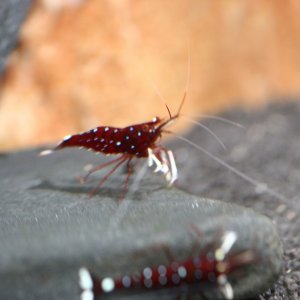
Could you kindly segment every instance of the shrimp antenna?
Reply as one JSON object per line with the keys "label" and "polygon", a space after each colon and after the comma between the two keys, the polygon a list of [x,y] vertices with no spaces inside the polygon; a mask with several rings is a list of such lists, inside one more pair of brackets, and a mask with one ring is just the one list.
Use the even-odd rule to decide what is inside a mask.
{"label": "shrimp antenna", "polygon": [[168,106],[166,103],[166,100],[162,95],[156,85],[152,82],[151,83],[152,87],[157,95],[161,100],[164,104],[168,112],[170,119],[172,118],[172,115]]}
{"label": "shrimp antenna", "polygon": [[187,91],[190,83],[190,66],[191,62],[190,51],[190,47],[188,47],[188,56],[187,71],[185,89],[181,102],[176,115],[172,118],[176,118],[179,117],[181,111],[187,95]]}
{"label": "shrimp antenna", "polygon": [[153,85],[153,87],[155,91],[160,98],[164,103],[169,115],[169,119],[177,118],[179,116],[187,95],[186,91],[185,91],[179,107],[177,112],[175,116],[172,116],[171,112],[167,104],[166,103],[165,99],[161,94],[157,88],[157,87]]}
{"label": "shrimp antenna", "polygon": [[169,108],[167,104],[165,102],[165,105],[167,109],[170,119],[172,118],[172,116]]}
{"label": "shrimp antenna", "polygon": [[152,82],[151,83],[152,87],[163,103],[164,103],[169,115],[169,121],[178,118],[182,109],[184,103],[187,95],[187,92],[190,81],[190,66],[191,62],[190,53],[190,47],[188,47],[188,54],[187,73],[187,77],[186,75],[187,80],[186,81],[184,94],[177,112],[176,115],[172,116],[171,112],[167,104],[166,103],[166,99],[164,98],[159,90],[156,85]]}
{"label": "shrimp antenna", "polygon": [[190,47],[188,47],[188,56],[187,71],[185,89],[183,97],[180,105],[176,115],[177,117],[179,116],[181,111],[187,95],[187,91],[190,83],[190,69],[191,62]]}
{"label": "shrimp antenna", "polygon": [[180,105],[176,115],[177,118],[179,116],[184,103],[186,98],[187,93],[186,92],[185,90],[183,97],[183,98]]}
{"label": "shrimp antenna", "polygon": [[233,120],[228,119],[218,116],[206,114],[199,114],[195,115],[191,115],[193,116],[188,115],[184,115],[184,118],[185,116],[187,120],[195,120],[192,118],[202,118],[216,120],[232,125],[240,128],[245,129],[245,126],[237,122],[231,121]]}
{"label": "shrimp antenna", "polygon": [[261,193],[265,192],[284,202],[287,202],[287,198],[285,196],[278,192],[268,187],[266,183],[257,181],[257,180],[249,176],[235,168],[231,165],[224,161],[220,158],[211,153],[207,150],[199,145],[188,139],[180,135],[176,134],[175,136],[176,138],[185,142],[202,152],[206,155],[238,176],[254,186],[257,193]]}

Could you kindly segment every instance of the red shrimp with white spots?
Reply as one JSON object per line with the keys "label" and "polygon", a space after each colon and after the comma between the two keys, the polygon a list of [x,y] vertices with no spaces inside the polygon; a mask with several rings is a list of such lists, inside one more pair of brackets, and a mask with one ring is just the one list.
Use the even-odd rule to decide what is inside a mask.
{"label": "red shrimp with white spots", "polygon": [[[125,164],[127,168],[127,174],[124,181],[120,199],[124,199],[131,175],[132,175],[134,166],[139,159],[147,158],[149,167],[154,167],[154,172],[161,172],[170,186],[178,179],[178,172],[175,158],[172,150],[166,148],[158,142],[163,133],[173,133],[164,129],[178,119],[181,115],[181,111],[186,97],[190,71],[190,57],[188,57],[188,67],[186,88],[181,102],[176,114],[172,115],[167,104],[166,106],[169,116],[166,120],[156,117],[150,121],[121,128],[106,126],[100,126],[85,132],[73,135],[68,135],[64,139],[57,147],[52,150],[45,150],[39,154],[44,155],[50,154],[54,150],[58,150],[70,147],[76,147],[83,148],[107,155],[119,155],[118,157],[110,161],[94,167],[84,176],[79,178],[81,183],[85,182],[91,174],[112,165],[112,169],[102,177],[98,184],[92,191],[90,195],[93,196],[117,169]],[[268,187],[266,183],[257,180],[240,171],[220,158],[214,155],[198,144],[180,135],[175,135],[176,138],[188,144],[206,155],[255,187],[260,193],[265,192],[283,201],[287,201],[286,197],[278,192]],[[220,138],[205,125],[197,121],[184,118],[188,121],[202,128],[212,135],[223,148],[226,148]],[[221,117],[204,115],[203,117],[217,120],[240,127],[244,126],[226,119]],[[157,91],[158,96],[165,102],[161,94]]]}
{"label": "red shrimp with white spots", "polygon": [[79,270],[79,284],[82,291],[81,296],[81,300],[92,300],[100,298],[104,295],[112,295],[116,292],[122,292],[125,294],[135,294],[150,291],[167,289],[184,287],[187,293],[192,290],[194,293],[210,285],[212,288],[218,288],[223,295],[225,299],[234,299],[234,291],[227,277],[231,272],[238,270],[242,267],[254,261],[254,256],[253,251],[243,251],[239,253],[231,254],[229,253],[237,239],[236,233],[232,231],[228,231],[223,234],[220,245],[202,253],[197,255],[193,255],[187,259],[182,261],[171,261],[169,265],[146,266],[140,271],[133,274],[125,274],[117,278],[107,277],[99,277],[90,273],[88,269],[84,267]]}
{"label": "red shrimp with white spots", "polygon": [[[95,172],[114,164],[114,167],[101,180],[91,194],[95,194],[105,181],[122,165],[126,163],[128,169],[121,196],[121,200],[125,195],[126,189],[131,175],[133,166],[131,161],[135,158],[148,158],[148,163],[149,167],[154,166],[155,168],[154,172],[159,172],[163,173],[170,186],[177,180],[178,174],[175,159],[172,151],[165,148],[156,142],[161,137],[165,127],[169,125],[179,117],[187,93],[185,93],[182,100],[176,115],[172,116],[168,107],[166,105],[170,117],[165,121],[157,117],[148,122],[132,125],[122,128],[103,126],[98,127],[82,133],[68,136],[54,149],[57,150],[69,147],[81,147],[108,155],[119,154],[120,156],[113,160],[95,167],[90,170],[84,177],[80,178],[81,182],[85,182],[90,175]],[[50,154],[53,150],[41,151],[41,155]]]}

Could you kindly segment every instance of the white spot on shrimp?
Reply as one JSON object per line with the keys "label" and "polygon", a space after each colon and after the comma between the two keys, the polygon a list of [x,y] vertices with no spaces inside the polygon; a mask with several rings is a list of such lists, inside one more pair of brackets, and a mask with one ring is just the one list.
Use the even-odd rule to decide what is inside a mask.
{"label": "white spot on shrimp", "polygon": [[118,129],[114,129],[114,133],[117,133],[119,130]]}
{"label": "white spot on shrimp", "polygon": [[185,278],[187,275],[187,271],[185,267],[181,266],[178,268],[178,274],[180,277],[181,278]]}
{"label": "white spot on shrimp", "polygon": [[152,284],[152,280],[149,278],[145,278],[144,280],[144,284],[146,288],[151,288],[153,283]]}
{"label": "white spot on shrimp", "polygon": [[158,271],[161,276],[166,275],[167,270],[165,266],[164,265],[160,265],[158,268]]}
{"label": "white spot on shrimp", "polygon": [[129,276],[124,276],[122,279],[122,283],[125,288],[129,288],[131,284],[131,280]]}
{"label": "white spot on shrimp", "polygon": [[138,135],[139,136],[143,135],[142,134],[139,130]]}
{"label": "white spot on shrimp", "polygon": [[96,133],[98,130],[98,128],[96,128],[92,130],[94,131],[92,132]]}
{"label": "white spot on shrimp", "polygon": [[105,127],[104,131],[106,132],[109,131],[109,127]]}
{"label": "white spot on shrimp", "polygon": [[121,144],[121,142],[119,140],[117,143],[116,141],[116,146],[120,146]]}
{"label": "white spot on shrimp", "polygon": [[114,140],[110,140],[110,144],[113,144],[114,142]]}
{"label": "white spot on shrimp", "polygon": [[143,271],[143,273],[144,277],[149,278],[151,278],[152,274],[152,270],[148,267],[146,267]]}
{"label": "white spot on shrimp", "polygon": [[134,127],[130,127],[130,129],[129,129],[131,132],[134,131]]}
{"label": "white spot on shrimp", "polygon": [[127,140],[131,139],[130,138],[128,135],[124,138]]}
{"label": "white spot on shrimp", "polygon": [[105,140],[104,138],[103,138],[99,141],[103,143]]}
{"label": "white spot on shrimp", "polygon": [[114,280],[112,278],[106,277],[108,278],[104,278],[101,282],[101,287],[103,291],[107,293],[113,291],[115,286]]}
{"label": "white spot on shrimp", "polygon": [[70,139],[72,136],[70,135],[66,135],[68,136],[65,136],[63,140],[65,141]]}
{"label": "white spot on shrimp", "polygon": [[130,148],[133,149],[136,147],[133,145],[132,144]]}
{"label": "white spot on shrimp", "polygon": [[96,137],[95,136],[94,141],[97,141],[99,139]]}

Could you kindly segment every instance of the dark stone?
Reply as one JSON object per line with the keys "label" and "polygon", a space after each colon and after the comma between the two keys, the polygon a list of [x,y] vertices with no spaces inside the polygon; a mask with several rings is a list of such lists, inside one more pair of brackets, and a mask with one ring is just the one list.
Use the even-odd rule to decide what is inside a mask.
{"label": "dark stone", "polygon": [[285,100],[268,106],[264,109],[248,111],[236,110],[225,113],[221,116],[245,125],[245,130],[233,127],[214,120],[207,120],[203,123],[215,132],[226,144],[228,151],[224,151],[208,134],[201,129],[194,129],[184,136],[216,155],[246,174],[261,183],[266,183],[273,192],[265,193],[258,193],[256,188],[211,159],[204,154],[183,142],[171,141],[168,146],[174,150],[179,165],[180,175],[178,186],[191,193],[202,197],[213,198],[231,202],[252,208],[256,211],[270,217],[274,223],[278,231],[284,247],[284,270],[278,282],[270,290],[254,299],[285,300],[295,300],[300,298],[300,282],[299,278],[300,260],[300,241],[299,237],[300,227],[300,203],[299,199],[300,191],[300,173],[299,169],[300,163],[300,123],[299,119],[300,111],[300,103],[296,101]]}
{"label": "dark stone", "polygon": [[[282,250],[275,230],[270,220],[250,210],[228,203],[200,198],[181,192],[175,188],[165,189],[163,177],[148,172],[135,194],[128,193],[128,199],[118,205],[118,199],[124,174],[115,173],[111,182],[106,184],[93,199],[89,199],[88,194],[100,175],[92,177],[91,182],[81,186],[74,178],[86,163],[100,163],[105,158],[83,150],[67,149],[46,157],[37,157],[38,151],[12,153],[2,157],[0,161],[0,187],[1,191],[0,236],[0,299],[76,299],[79,295],[77,272],[80,266],[87,266],[100,275],[112,275],[162,263],[169,263],[162,250],[152,248],[158,245],[166,245],[178,260],[186,258],[189,254],[196,238],[199,240],[199,252],[214,242],[218,243],[220,233],[230,230],[237,233],[238,238],[233,250],[238,252],[248,249],[252,250],[257,260],[240,273],[230,277],[236,296],[242,298],[256,295],[271,286],[280,271]],[[205,290],[205,298],[214,299],[220,295],[218,289]],[[203,234],[198,238],[191,229],[191,224],[197,225]],[[157,294],[147,294],[142,299],[157,299]],[[195,180],[198,175],[195,168],[190,168]],[[174,298],[172,293],[163,295],[164,299]]]}
{"label": "dark stone", "polygon": [[[252,250],[259,261],[236,277],[230,278],[232,282],[237,296],[254,295],[267,289],[279,273],[281,266],[281,247],[276,233],[270,220],[247,209],[230,204],[191,196],[176,189],[165,189],[159,182],[151,181],[152,173],[147,184],[145,182],[133,196],[134,200],[124,200],[119,206],[117,198],[122,174],[116,174],[112,183],[107,185],[91,200],[87,195],[92,184],[82,186],[73,179],[74,171],[87,161],[96,159],[89,153],[77,150],[67,150],[48,157],[37,157],[37,151],[10,154],[1,161],[1,199],[0,238],[2,242],[0,246],[0,299],[78,299],[77,273],[82,265],[90,267],[100,275],[112,275],[119,273],[140,270],[149,265],[168,264],[167,258],[162,250],[154,249],[156,245],[167,245],[178,260],[185,258],[189,254],[195,239],[199,240],[199,251],[218,239],[218,234],[230,230],[237,233],[238,239],[234,247],[234,251]],[[191,224],[196,224],[203,234],[199,238],[191,229]],[[217,289],[205,293],[207,298],[215,300]],[[156,299],[158,294],[144,295],[143,299]],[[166,294],[164,299],[171,299]],[[143,254],[136,255],[137,251]]]}
{"label": "dark stone", "polygon": [[[167,244],[176,256],[187,255],[194,236],[190,231],[189,223],[195,223],[204,233],[199,247],[216,238],[216,229],[237,231],[239,236],[236,247],[258,248],[256,252],[262,257],[263,265],[257,264],[236,282],[231,278],[237,295],[244,293],[255,295],[264,290],[268,291],[252,299],[299,299],[299,263],[300,259],[299,222],[299,176],[300,148],[299,137],[300,127],[299,116],[300,110],[298,102],[268,106],[265,110],[253,112],[234,111],[223,115],[229,119],[243,123],[246,127],[245,131],[214,121],[204,122],[224,140],[229,148],[228,153],[220,149],[207,133],[195,129],[185,136],[252,177],[281,193],[261,193],[253,186],[191,147],[180,141],[170,141],[167,146],[175,151],[180,175],[178,186],[202,197],[220,199],[223,203],[196,198],[173,189],[165,190],[162,177],[148,172],[134,196],[134,201],[125,202],[119,207],[117,203],[124,174],[117,173],[93,199],[86,196],[102,173],[91,178],[90,182],[82,186],[77,183],[73,176],[84,173],[81,168],[86,164],[99,162],[104,158],[82,150],[65,150],[46,157],[37,157],[38,151],[32,151],[2,155],[0,161],[0,265],[1,299],[74,299],[79,293],[77,285],[77,269],[83,265],[90,267],[99,275],[114,274],[120,271],[134,269],[145,264],[151,264],[167,258],[160,252],[150,250],[154,244]],[[279,270],[281,249],[274,229],[267,219],[246,209],[235,207],[232,203],[242,204],[270,217],[278,230],[284,247],[284,271],[275,286],[271,284]],[[262,284],[260,277],[250,276],[258,271],[267,280]],[[137,257],[132,253],[141,249],[143,254]],[[117,217],[110,218],[117,211]],[[195,207],[196,201],[200,207]]]}
{"label": "dark stone", "polygon": [[16,43],[18,34],[19,28],[30,7],[31,0],[2,0],[0,3],[0,76],[2,72],[5,65],[5,61],[7,56]]}

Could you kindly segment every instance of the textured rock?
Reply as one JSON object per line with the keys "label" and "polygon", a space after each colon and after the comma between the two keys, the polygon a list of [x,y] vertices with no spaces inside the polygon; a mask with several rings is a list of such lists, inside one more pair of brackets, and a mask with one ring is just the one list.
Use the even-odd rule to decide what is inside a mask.
{"label": "textured rock", "polygon": [[[278,230],[284,247],[284,269],[278,282],[266,292],[260,295],[259,299],[299,300],[299,265],[300,257],[299,232],[300,228],[299,185],[300,146],[299,141],[300,124],[299,119],[300,108],[298,103],[271,105],[262,111],[250,112],[235,111],[223,115],[235,121],[245,124],[246,130],[234,128],[215,121],[205,122],[212,130],[224,140],[229,149],[226,153],[202,130],[196,129],[186,136],[247,174],[268,185],[283,194],[284,198],[277,199],[274,195],[257,193],[254,187],[204,155],[183,143],[174,140],[167,146],[173,149],[177,158],[180,176],[178,186],[202,197],[219,199],[225,202],[231,202],[250,207],[270,217]],[[93,222],[107,221],[107,216],[100,218],[100,213],[93,209],[101,202],[100,206],[111,205],[113,210],[115,203],[106,199],[103,204],[99,198],[90,200],[85,194],[96,184],[96,180],[84,186],[79,186],[73,178],[84,165],[97,160],[97,156],[83,151],[57,152],[52,156],[39,158],[32,152],[18,154],[0,155],[1,201],[1,239],[0,246],[3,250],[14,237],[18,242],[17,233],[22,228],[26,232],[25,222],[36,222],[36,230],[40,227],[41,214],[45,216],[44,225],[58,223],[60,230],[43,237],[42,244],[55,239],[60,232],[66,238],[63,233],[71,230],[70,219],[73,215],[77,221],[77,238],[86,243],[86,255],[80,258],[83,263],[95,265],[97,272],[101,275],[102,262],[96,259],[97,254],[94,250],[99,242],[98,236],[102,237],[102,231]],[[66,298],[66,294],[71,291],[74,298],[77,293],[74,289],[77,279],[76,269],[72,252],[78,249],[77,245],[58,251],[54,248],[52,256],[44,259],[51,262],[45,271],[39,264],[34,267],[35,273],[23,271],[24,276],[20,282],[27,292],[43,292],[55,291]],[[161,178],[151,174],[144,181],[149,189],[159,183],[162,184]],[[147,246],[139,243],[144,237],[142,230],[137,236],[133,248],[142,249],[151,244],[153,240],[149,240]],[[87,226],[91,236],[95,235],[92,250],[87,245],[87,236],[81,234]],[[111,234],[111,242],[121,238],[118,223],[114,221],[115,227]],[[93,226],[84,225],[81,221],[82,212],[95,215],[88,220]],[[29,274],[35,275],[43,289],[39,285],[31,290],[32,280],[28,279]],[[153,242],[169,241],[165,230]],[[62,251],[69,260],[64,262],[64,269],[60,269]],[[100,195],[115,192],[107,184]],[[98,252],[103,251],[105,244],[112,245],[103,238]],[[115,186],[120,184],[119,174],[111,181]],[[33,238],[32,247],[45,250]],[[154,253],[145,252],[147,262],[153,258]],[[20,264],[20,268],[29,260],[25,257]],[[13,289],[20,294],[20,299],[25,290]],[[5,251],[1,251],[1,269]],[[140,200],[144,193],[138,191],[137,196]],[[89,253],[94,261],[88,263]],[[7,272],[4,277],[1,274],[1,283],[7,276]],[[16,268],[17,280],[20,274]],[[152,199],[160,203],[164,200]],[[9,204],[10,209],[4,207]],[[136,204],[141,205],[143,201]],[[239,218],[238,214],[234,217]]]}
{"label": "textured rock", "polygon": [[[300,204],[299,200],[300,188],[299,181],[300,175],[299,171],[300,161],[300,124],[299,120],[300,110],[299,101],[287,103],[285,98],[284,102],[267,106],[263,110],[255,111],[245,111],[237,110],[225,113],[221,116],[245,124],[245,130],[227,125],[214,120],[208,121],[204,123],[220,137],[228,147],[228,151],[222,150],[212,138],[200,129],[193,129],[186,137],[203,147],[261,183],[265,183],[272,189],[279,193],[278,197],[274,194],[258,193],[254,186],[235,175],[219,164],[209,158],[204,154],[182,142],[173,142],[168,146],[175,150],[175,154],[179,163],[180,177],[178,185],[193,194],[209,198],[213,198],[232,202],[253,208],[254,210],[270,217],[277,228],[284,247],[284,268],[282,276],[273,288],[258,299],[281,300],[298,300],[300,296],[300,282],[299,277],[300,263],[300,241],[299,237],[300,227]],[[194,173],[190,170],[200,170]]]}
{"label": "textured rock", "polygon": [[26,14],[31,3],[31,0],[11,0],[7,1],[1,1],[0,4],[0,75],[4,67],[6,57],[9,53],[12,48],[15,44],[17,39],[18,30]]}
{"label": "textured rock", "polygon": [[[163,252],[154,246],[167,245],[176,258],[186,257],[194,245],[195,238],[199,239],[199,251],[218,239],[218,233],[232,229],[239,235],[233,251],[252,249],[260,263],[254,263],[237,277],[231,278],[237,296],[254,295],[267,289],[275,279],[281,268],[281,247],[276,233],[270,220],[247,209],[234,205],[192,196],[175,189],[165,189],[160,176],[154,176],[151,172],[145,179],[142,185],[134,195],[129,195],[135,199],[123,201],[120,206],[116,200],[120,191],[119,187],[124,174],[117,174],[92,200],[86,196],[96,179],[83,186],[76,182],[74,175],[86,162],[97,162],[100,157],[88,152],[73,149],[59,152],[47,157],[37,157],[38,150],[4,155],[0,159],[0,209],[0,299],[78,299],[77,271],[82,265],[90,267],[100,275],[110,275],[140,269],[144,266],[168,262]],[[203,234],[199,237],[194,234],[190,228],[190,224],[196,224]],[[216,299],[217,288],[207,292],[206,296],[210,299]],[[147,294],[142,299],[157,299],[157,294]],[[166,294],[164,300],[175,296]]]}

